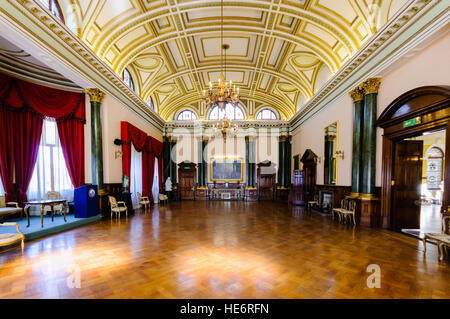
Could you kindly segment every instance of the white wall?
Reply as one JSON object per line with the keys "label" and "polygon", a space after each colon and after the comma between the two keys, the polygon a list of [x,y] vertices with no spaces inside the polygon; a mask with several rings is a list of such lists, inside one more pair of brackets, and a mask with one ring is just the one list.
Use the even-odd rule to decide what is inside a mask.
{"label": "white wall", "polygon": [[[104,183],[122,183],[122,158],[115,159],[114,154],[116,150],[120,150],[122,147],[114,145],[113,140],[121,137],[120,130],[120,121],[126,121],[145,132],[149,135],[161,141],[162,141],[162,133],[146,122],[121,104],[115,99],[107,95],[102,101],[101,105],[103,149],[103,161]],[[87,135],[89,139],[89,146],[90,144],[90,135]]]}
{"label": "white wall", "polygon": [[[391,102],[404,93],[417,87],[433,85],[450,85],[450,65],[448,56],[450,51],[450,35],[447,35],[416,54],[392,67],[386,72],[381,74],[382,79],[378,95],[378,117]],[[292,140],[292,156],[298,154],[303,155],[304,151],[309,148],[322,158],[317,168],[317,184],[323,184],[324,127],[338,120],[340,125],[339,134],[339,148],[344,151],[344,159],[339,158],[338,185],[351,186],[352,137],[353,123],[353,102],[347,93],[336,100],[319,113],[302,125],[295,133]],[[377,129],[376,172],[376,186],[381,186],[382,138],[382,129]]]}

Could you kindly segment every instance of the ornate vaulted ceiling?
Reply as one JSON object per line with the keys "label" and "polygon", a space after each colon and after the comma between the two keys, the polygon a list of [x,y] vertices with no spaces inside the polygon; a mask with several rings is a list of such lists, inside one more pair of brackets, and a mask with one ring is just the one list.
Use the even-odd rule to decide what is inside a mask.
{"label": "ornate vaulted ceiling", "polygon": [[[232,80],[240,87],[242,104],[248,119],[253,119],[258,109],[269,105],[278,111],[282,119],[289,120],[355,52],[407,2],[407,0],[261,0],[232,1],[224,0],[224,42],[230,45],[227,55],[227,78]],[[158,107],[159,114],[166,120],[171,120],[178,111],[187,107],[195,111],[201,118],[205,118],[207,113],[201,100],[201,92],[210,81],[217,81],[220,69],[220,1],[200,0],[159,0],[155,1],[135,0],[59,0],[66,24],[72,30],[102,59],[116,72],[121,75],[125,67],[132,74],[137,91],[146,102],[150,96]]]}

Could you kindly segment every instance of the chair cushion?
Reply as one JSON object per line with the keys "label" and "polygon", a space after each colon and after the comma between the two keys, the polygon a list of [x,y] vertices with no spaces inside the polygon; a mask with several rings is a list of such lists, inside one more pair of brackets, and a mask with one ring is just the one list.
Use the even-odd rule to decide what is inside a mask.
{"label": "chair cushion", "polygon": [[0,234],[0,246],[5,245],[7,245],[16,241],[22,240],[22,236],[20,234],[8,233],[3,233],[5,234]]}
{"label": "chair cushion", "polygon": [[433,240],[437,240],[441,241],[450,240],[450,235],[439,233],[425,233],[426,237]]}
{"label": "chair cushion", "polygon": [[11,214],[19,212],[23,211],[22,210],[21,208],[11,207],[4,207],[0,208],[0,215],[4,215]]}
{"label": "chair cushion", "polygon": [[121,212],[122,212],[128,209],[125,207],[116,207],[111,209],[113,210],[111,211],[118,212],[116,211]]}
{"label": "chair cushion", "polygon": [[150,203],[149,200],[141,200],[140,203],[143,204],[149,204]]}

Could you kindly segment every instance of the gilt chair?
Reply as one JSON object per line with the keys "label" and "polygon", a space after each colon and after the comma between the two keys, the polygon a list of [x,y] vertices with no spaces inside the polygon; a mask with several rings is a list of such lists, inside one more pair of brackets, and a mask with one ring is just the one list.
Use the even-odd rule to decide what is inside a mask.
{"label": "gilt chair", "polygon": [[20,241],[22,250],[24,249],[24,241],[25,237],[23,233],[20,231],[18,223],[10,222],[0,222],[0,226],[16,226],[17,232],[18,233],[0,233],[0,246],[7,246],[15,243]]}
{"label": "gilt chair", "polygon": [[126,218],[128,214],[128,210],[126,205],[125,202],[121,201],[117,201],[115,197],[111,196],[108,196],[111,210],[111,219],[113,215],[113,211],[116,215],[116,217],[120,217],[121,213],[124,212],[126,213]]}
{"label": "gilt chair", "polygon": [[137,194],[139,202],[139,204],[140,208],[143,204],[144,205],[144,209],[150,208],[150,201],[148,197],[146,196],[142,196],[141,193],[137,192]]}
{"label": "gilt chair", "polygon": [[[45,200],[57,200],[62,198],[60,193],[56,191],[50,191],[46,193],[44,197]],[[58,212],[61,214],[62,214],[64,206],[62,204],[60,205],[54,205],[53,208],[53,212]],[[48,213],[46,212],[52,211],[52,207],[50,206],[44,206],[44,214]]]}
{"label": "gilt chair", "polygon": [[20,205],[16,202],[6,202],[5,196],[0,196],[0,219],[4,218],[2,217],[4,216],[17,213],[20,213],[20,218],[22,218],[23,214],[23,209],[18,206]]}
{"label": "gilt chair", "polygon": [[341,207],[339,208],[333,208],[332,211],[332,218],[334,219],[335,214],[339,215],[338,216],[339,221],[343,220],[342,219],[342,211],[347,210],[348,206],[348,200],[344,198],[344,199],[341,200]]}
{"label": "gilt chair", "polygon": [[168,196],[164,194],[159,193],[161,194],[159,194],[159,199],[160,203],[162,203],[167,204],[168,200]]}
{"label": "gilt chair", "polygon": [[349,200],[347,209],[344,209],[340,211],[341,216],[342,214],[342,219],[345,224],[347,222],[350,217],[354,225],[356,225],[356,217],[355,219],[356,211],[356,201],[354,200]]}
{"label": "gilt chair", "polygon": [[423,238],[424,254],[426,251],[426,240],[428,239],[436,242],[436,243],[438,247],[439,256],[439,260],[443,260],[447,252],[447,251],[450,247],[450,216],[443,216],[442,221],[442,233],[425,233]]}

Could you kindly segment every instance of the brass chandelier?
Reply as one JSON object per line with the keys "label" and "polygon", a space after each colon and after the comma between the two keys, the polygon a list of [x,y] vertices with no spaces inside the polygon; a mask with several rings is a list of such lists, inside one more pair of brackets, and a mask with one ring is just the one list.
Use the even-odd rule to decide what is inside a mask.
{"label": "brass chandelier", "polygon": [[225,113],[222,122],[218,122],[218,123],[213,125],[213,130],[216,132],[221,132],[224,142],[226,143],[227,134],[228,135],[235,135],[237,131],[238,127],[235,123],[233,126],[231,119],[230,121],[226,116],[226,114]]}
{"label": "brass chandelier", "polygon": [[231,80],[227,83],[226,76],[226,50],[229,49],[229,45],[223,43],[223,0],[221,0],[221,74],[218,80],[218,84],[216,88],[213,88],[213,83],[209,81],[209,85],[208,89],[203,90],[203,99],[206,103],[206,107],[212,107],[217,105],[221,111],[225,111],[225,107],[227,103],[236,104],[239,102],[239,89],[233,84]]}

